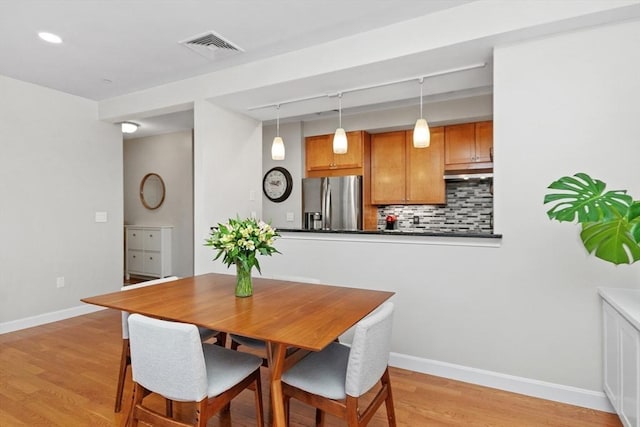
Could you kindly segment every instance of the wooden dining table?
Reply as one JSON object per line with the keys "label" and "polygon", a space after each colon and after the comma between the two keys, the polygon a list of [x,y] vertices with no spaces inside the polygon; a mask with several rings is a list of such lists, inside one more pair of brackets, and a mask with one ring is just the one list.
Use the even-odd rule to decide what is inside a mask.
{"label": "wooden dining table", "polygon": [[235,334],[266,341],[270,375],[270,385],[274,427],[285,427],[285,418],[281,380],[282,373],[310,351],[320,351],[394,294],[393,292],[271,279],[253,278],[253,296],[241,298],[235,296],[235,275],[210,273],[176,280],[156,285],[84,298],[82,302],[162,319],[193,324],[229,334]]}

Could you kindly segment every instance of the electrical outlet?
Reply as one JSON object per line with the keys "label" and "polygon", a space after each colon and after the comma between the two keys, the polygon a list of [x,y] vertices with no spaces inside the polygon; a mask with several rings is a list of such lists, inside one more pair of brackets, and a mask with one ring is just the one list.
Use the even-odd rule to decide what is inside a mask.
{"label": "electrical outlet", "polygon": [[287,212],[286,215],[286,221],[289,222],[293,222],[294,220],[294,213],[292,212]]}
{"label": "electrical outlet", "polygon": [[65,285],[65,278],[63,277],[57,277],[56,280],[56,287],[59,288],[63,288]]}
{"label": "electrical outlet", "polygon": [[413,224],[415,225],[420,223],[420,219],[419,216],[414,216],[413,219]]}

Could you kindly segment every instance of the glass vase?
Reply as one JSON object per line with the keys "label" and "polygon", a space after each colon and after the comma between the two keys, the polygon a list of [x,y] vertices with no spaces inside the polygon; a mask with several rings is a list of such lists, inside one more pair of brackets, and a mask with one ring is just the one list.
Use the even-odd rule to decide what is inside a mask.
{"label": "glass vase", "polygon": [[237,272],[235,293],[236,297],[247,297],[251,296],[253,292],[251,272],[252,268],[251,266],[247,267],[241,262],[236,262],[236,268]]}

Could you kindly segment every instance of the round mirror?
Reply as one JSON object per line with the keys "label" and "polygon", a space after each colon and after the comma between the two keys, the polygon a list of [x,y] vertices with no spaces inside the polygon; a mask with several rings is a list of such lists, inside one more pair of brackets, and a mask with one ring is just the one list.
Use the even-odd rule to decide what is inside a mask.
{"label": "round mirror", "polygon": [[147,173],[142,180],[140,186],[140,199],[142,203],[146,208],[151,210],[159,208],[163,203],[165,196],[165,186],[161,177],[155,173]]}

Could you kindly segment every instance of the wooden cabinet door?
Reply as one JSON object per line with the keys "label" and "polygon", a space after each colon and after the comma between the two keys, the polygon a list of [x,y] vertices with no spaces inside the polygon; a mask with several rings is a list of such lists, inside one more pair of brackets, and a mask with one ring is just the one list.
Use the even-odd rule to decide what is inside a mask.
{"label": "wooden cabinet door", "polygon": [[331,146],[330,150],[333,155],[333,168],[357,168],[362,167],[363,148],[362,131],[353,131],[346,133],[348,144],[348,149],[346,154],[333,154],[333,135],[331,135]]}
{"label": "wooden cabinet door", "polygon": [[493,121],[485,121],[483,122],[477,122],[475,125],[475,162],[492,162],[492,153],[491,153],[493,146]]}
{"label": "wooden cabinet door", "polygon": [[462,167],[466,164],[474,162],[475,152],[475,123],[467,123],[458,125],[446,126],[445,131],[445,165],[450,168],[458,165]]}
{"label": "wooden cabinet door", "polygon": [[332,135],[319,135],[305,138],[305,154],[307,171],[329,169],[333,163],[332,140]]}
{"label": "wooden cabinet door", "polygon": [[407,203],[414,204],[444,204],[446,200],[445,182],[443,177],[444,173],[444,127],[430,128],[430,146],[426,148],[417,148],[413,147],[413,130],[406,131],[406,195]]}
{"label": "wooden cabinet door", "polygon": [[376,204],[380,205],[389,204],[401,204],[405,202],[405,164],[406,160],[405,147],[405,131],[398,131],[379,134],[375,134],[371,136],[371,204]]}

